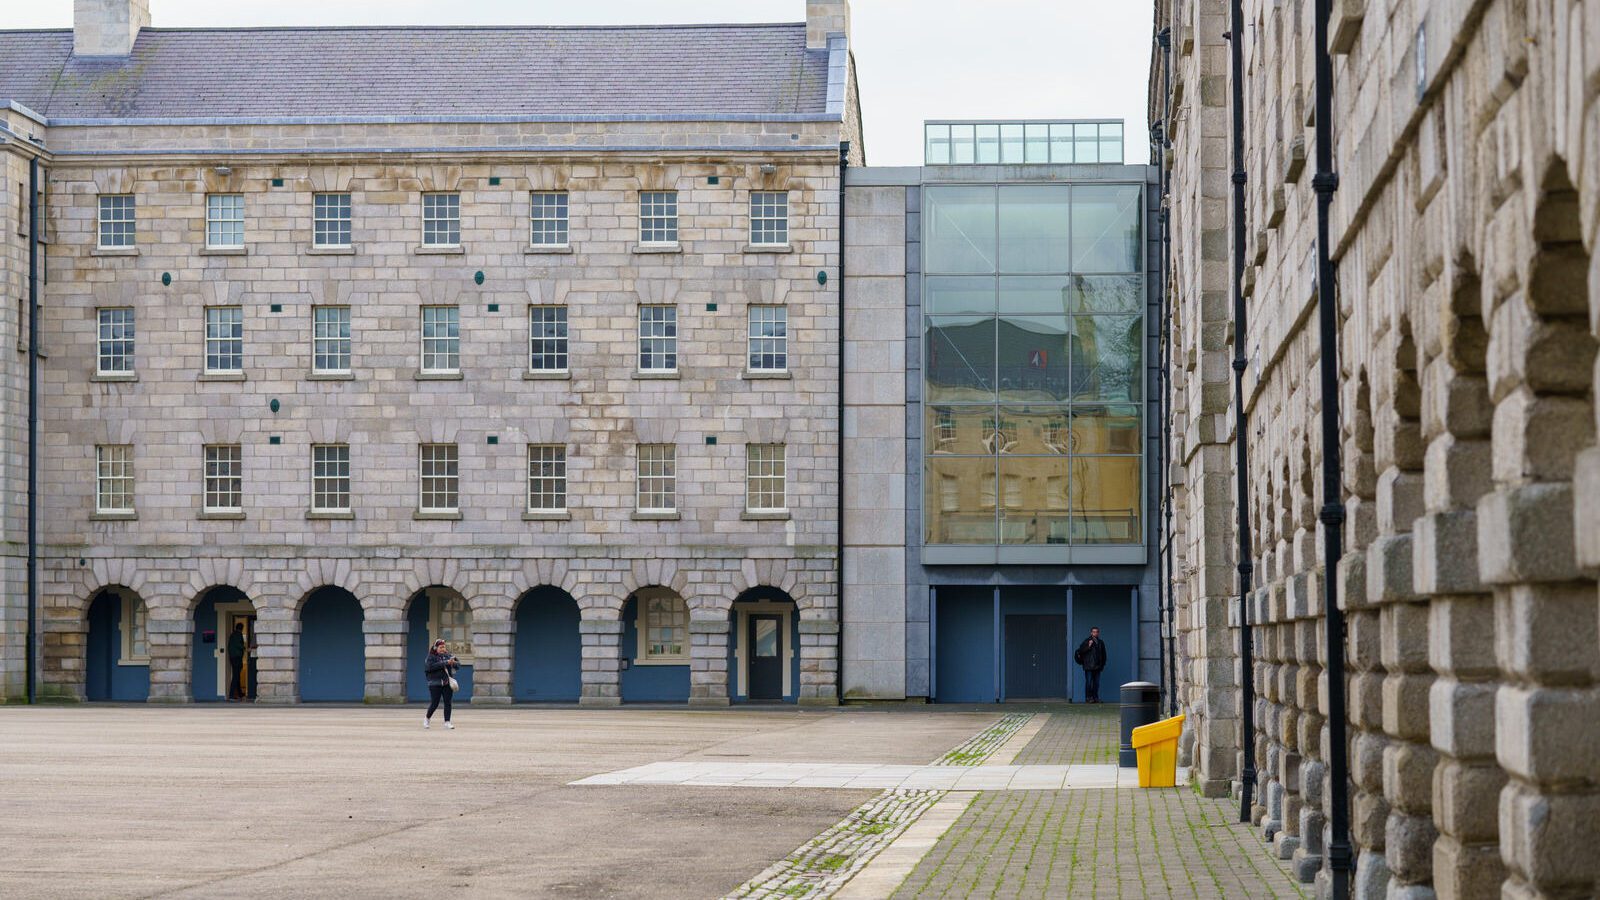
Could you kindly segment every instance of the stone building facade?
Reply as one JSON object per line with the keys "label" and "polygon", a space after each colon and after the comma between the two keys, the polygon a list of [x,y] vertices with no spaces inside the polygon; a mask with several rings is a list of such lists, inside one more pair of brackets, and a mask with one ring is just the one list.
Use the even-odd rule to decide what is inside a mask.
{"label": "stone building facade", "polygon": [[[149,700],[180,702],[211,695],[233,609],[252,631],[251,693],[273,703],[312,698],[329,654],[359,659],[354,700],[401,701],[420,629],[471,643],[474,702],[574,698],[597,706],[644,698],[718,705],[754,695],[747,687],[747,618],[782,619],[783,700],[836,703],[838,660],[838,207],[841,141],[862,161],[845,2],[810,2],[804,25],[609,28],[152,30],[144,2],[79,3],[77,32],[1,32],[6,296],[23,298],[28,229],[12,217],[29,156],[45,165],[40,547],[43,693],[72,699],[94,694],[98,653],[111,652],[116,682],[132,657],[147,659]],[[23,523],[21,458],[26,353],[17,353],[1,371],[7,553]],[[22,693],[20,560],[0,616],[6,697]],[[572,697],[516,688],[521,659],[570,658]],[[518,649],[529,622],[569,632],[544,649]],[[504,72],[461,53],[494,41]],[[96,649],[97,622],[116,631],[122,654]],[[354,60],[352,72],[317,71],[336,51]],[[344,643],[313,633],[310,621],[344,629]],[[6,347],[26,319],[0,320]],[[195,97],[199,83],[228,85],[207,100]],[[435,72],[422,87],[398,70]],[[559,450],[560,503],[549,456]],[[90,607],[115,597],[103,620]]]}
{"label": "stone building facade", "polygon": [[1600,888],[1600,860],[1592,851],[1600,813],[1600,655],[1600,455],[1595,439],[1596,219],[1600,186],[1595,147],[1600,26],[1593,1],[1332,3],[1334,161],[1339,180],[1331,217],[1340,344],[1323,349],[1316,333],[1313,4],[1243,3],[1246,337],[1244,387],[1255,588],[1246,599],[1256,650],[1254,734],[1240,735],[1231,308],[1228,3],[1160,0],[1155,29],[1170,38],[1170,55],[1155,49],[1150,116],[1170,137],[1169,172],[1174,596],[1179,700],[1190,721],[1184,749],[1203,791],[1224,793],[1251,752],[1259,780],[1251,815],[1274,852],[1326,886],[1329,755],[1321,528],[1320,353],[1338,354],[1345,554],[1336,573],[1344,612],[1351,837],[1357,851],[1353,889],[1359,897],[1593,897]]}

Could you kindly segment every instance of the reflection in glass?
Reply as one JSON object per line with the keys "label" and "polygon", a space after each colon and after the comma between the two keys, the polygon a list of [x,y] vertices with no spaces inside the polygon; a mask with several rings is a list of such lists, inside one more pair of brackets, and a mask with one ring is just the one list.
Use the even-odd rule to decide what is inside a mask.
{"label": "reflection in glass", "polygon": [[1078,302],[1077,295],[1082,292],[1073,286],[1072,276],[1019,276],[1003,277],[999,279],[998,309],[1000,313],[1025,315],[1042,314],[1062,315],[1072,311]]}
{"label": "reflection in glass", "polygon": [[1050,143],[1050,163],[1055,164],[1065,164],[1074,162],[1073,149],[1073,124],[1058,123],[1049,125]]}
{"label": "reflection in glass", "polygon": [[980,124],[975,126],[977,147],[976,154],[976,162],[980,164],[996,164],[1000,161],[999,156],[999,138],[1000,126],[996,124]]}
{"label": "reflection in glass", "polygon": [[1004,272],[1067,272],[1069,265],[1068,240],[1070,213],[1069,188],[1063,185],[1007,185],[999,187],[999,269]]}
{"label": "reflection in glass", "polygon": [[951,125],[952,162],[958,164],[969,164],[974,162],[974,126],[970,125]]}
{"label": "reflection in glass", "polygon": [[1070,443],[1075,454],[1138,454],[1142,450],[1139,408],[1138,404],[1096,403],[1077,403],[1072,408]]}
{"label": "reflection in glass", "polygon": [[1071,542],[1095,544],[1120,543],[1137,543],[1141,540],[1140,491],[1140,456],[1124,457],[1072,457],[1070,482]]}
{"label": "reflection in glass", "polygon": [[1069,399],[1071,387],[1069,378],[1071,355],[1070,319],[1064,316],[1005,316],[998,319],[997,356],[997,386],[1003,399],[1040,401]]}
{"label": "reflection in glass", "polygon": [[1071,396],[1075,401],[1098,400],[1138,401],[1143,396],[1140,366],[1143,337],[1143,319],[1138,316],[1098,316],[1080,315],[1071,318],[1075,338],[1071,366]]}
{"label": "reflection in glass", "polygon": [[924,410],[924,430],[925,452],[931,454],[986,455],[994,453],[992,438],[995,430],[995,413],[992,405],[925,405]]}
{"label": "reflection in glass", "polygon": [[927,320],[925,367],[929,401],[970,401],[994,399],[995,323],[994,318],[973,316],[929,316]]}
{"label": "reflection in glass", "polygon": [[1014,435],[1007,453],[1017,455],[1067,455],[1073,444],[1070,415],[1066,406],[1018,405],[1008,404],[1000,408],[999,421],[1010,424],[1010,431]]}
{"label": "reflection in glass", "polygon": [[925,129],[926,138],[925,161],[928,165],[948,164],[950,160],[950,125],[927,125]]}
{"label": "reflection in glass", "polygon": [[1001,544],[1065,544],[1069,542],[1070,523],[1069,514],[1069,461],[1061,457],[1007,457],[999,461],[999,477],[1007,500],[1000,510],[999,529]]}
{"label": "reflection in glass", "polygon": [[942,276],[929,276],[924,279],[924,312],[931,315],[989,315],[995,311],[995,280],[992,276],[966,277]]}
{"label": "reflection in glass", "polygon": [[1005,164],[1019,164],[1023,162],[1023,125],[1019,123],[1008,123],[1001,126],[1001,162]]}
{"label": "reflection in glass", "polygon": [[995,189],[991,186],[946,186],[925,188],[925,246],[926,268],[929,273],[990,273],[995,271]]}
{"label": "reflection in glass", "polygon": [[[1092,273],[1137,272],[1139,268],[1140,216],[1140,187],[1136,185],[1078,185],[1073,188],[1072,209],[1072,268],[1074,272]],[[1080,142],[1078,152],[1083,153],[1083,146]]]}
{"label": "reflection in glass", "polygon": [[1075,129],[1075,162],[1080,164],[1085,163],[1095,163],[1099,161],[1098,146],[1097,126],[1093,124],[1076,124]]}
{"label": "reflection in glass", "polygon": [[1042,123],[1028,123],[1025,127],[1026,140],[1025,157],[1025,162],[1031,164],[1040,164],[1050,162],[1048,140],[1049,126]]}
{"label": "reflection in glass", "polygon": [[924,482],[924,512],[925,544],[968,544],[991,545],[997,542],[995,511],[995,461],[993,457],[973,458],[942,458],[928,459]]}
{"label": "reflection in glass", "polygon": [[778,656],[778,622],[774,619],[762,617],[754,620],[755,633],[754,650],[756,658],[770,658]]}
{"label": "reflection in glass", "polygon": [[1145,301],[1142,278],[1137,275],[1120,276],[1072,276],[1072,310],[1090,313],[1139,313]]}
{"label": "reflection in glass", "polygon": [[1103,163],[1121,163],[1123,159],[1123,126],[1119,123],[1102,123],[1099,127],[1100,149],[1099,159]]}

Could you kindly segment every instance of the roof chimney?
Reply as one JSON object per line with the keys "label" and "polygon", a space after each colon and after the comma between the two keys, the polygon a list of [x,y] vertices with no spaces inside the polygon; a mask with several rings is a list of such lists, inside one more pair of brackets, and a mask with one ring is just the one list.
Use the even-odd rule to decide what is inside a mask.
{"label": "roof chimney", "polygon": [[73,55],[78,56],[101,57],[128,57],[141,28],[149,26],[151,22],[149,0],[74,0]]}
{"label": "roof chimney", "polygon": [[811,50],[824,50],[828,48],[827,39],[830,34],[842,34],[848,36],[850,16],[848,0],[807,0],[807,26],[806,47]]}

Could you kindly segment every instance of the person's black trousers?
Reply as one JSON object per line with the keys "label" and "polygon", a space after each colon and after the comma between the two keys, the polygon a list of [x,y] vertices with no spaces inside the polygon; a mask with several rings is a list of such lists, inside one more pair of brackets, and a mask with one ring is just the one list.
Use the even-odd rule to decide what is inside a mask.
{"label": "person's black trousers", "polygon": [[446,685],[429,685],[430,703],[425,716],[429,719],[443,702],[444,722],[451,721],[453,691]]}
{"label": "person's black trousers", "polygon": [[244,699],[244,692],[241,686],[241,679],[244,660],[240,658],[229,657],[228,662],[228,700]]}
{"label": "person's black trousers", "polygon": [[1086,683],[1085,687],[1086,695],[1087,702],[1099,702],[1099,691],[1100,671],[1096,670],[1089,670],[1085,669],[1085,677]]}

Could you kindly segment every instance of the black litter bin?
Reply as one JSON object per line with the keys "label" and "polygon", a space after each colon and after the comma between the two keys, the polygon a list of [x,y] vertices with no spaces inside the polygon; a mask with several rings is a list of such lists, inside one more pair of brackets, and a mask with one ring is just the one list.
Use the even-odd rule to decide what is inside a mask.
{"label": "black litter bin", "polygon": [[1137,766],[1137,755],[1131,743],[1132,732],[1135,728],[1153,723],[1159,720],[1160,687],[1155,684],[1140,681],[1123,684],[1120,689],[1120,729],[1119,766],[1132,768]]}

